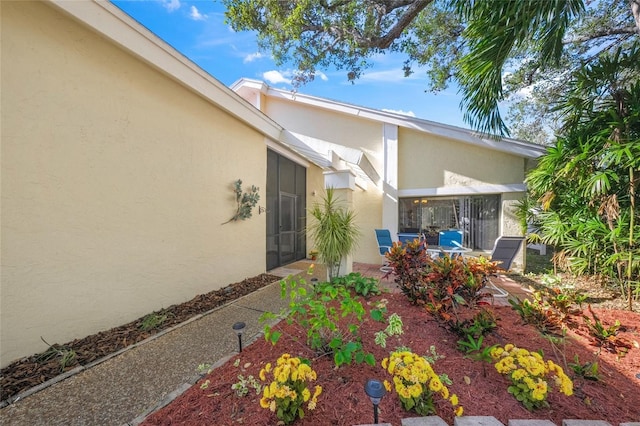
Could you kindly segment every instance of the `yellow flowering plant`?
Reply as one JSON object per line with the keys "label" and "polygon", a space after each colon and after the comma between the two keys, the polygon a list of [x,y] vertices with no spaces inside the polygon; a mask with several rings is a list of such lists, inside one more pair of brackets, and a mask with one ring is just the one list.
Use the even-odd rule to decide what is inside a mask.
{"label": "yellow flowering plant", "polygon": [[413,411],[421,415],[428,415],[436,413],[434,398],[438,394],[452,405],[457,416],[463,415],[463,407],[459,405],[457,394],[450,395],[448,389],[442,382],[441,378],[436,374],[428,361],[423,357],[407,350],[392,352],[388,358],[383,359],[381,364],[384,369],[393,376],[393,388],[389,381],[385,380],[384,385],[390,393],[394,388],[404,409],[408,411]]}
{"label": "yellow flowering plant", "polygon": [[302,360],[285,353],[279,357],[274,367],[268,362],[260,372],[258,377],[264,382],[271,380],[270,385],[264,385],[263,396],[260,400],[261,407],[272,411],[285,424],[290,424],[298,418],[302,419],[304,415],[303,404],[307,403],[308,410],[314,410],[317,404],[318,397],[322,391],[321,386],[316,385],[313,395],[309,389],[308,383],[317,379],[316,372],[310,367],[307,360]]}
{"label": "yellow flowering plant", "polygon": [[508,387],[508,391],[530,411],[543,407],[548,407],[547,396],[550,388],[548,382],[551,378],[559,391],[568,396],[573,395],[573,384],[570,378],[566,375],[561,367],[550,360],[545,361],[539,353],[516,347],[512,344],[508,344],[503,347],[497,346],[491,350],[491,356],[494,361],[494,366],[499,373],[506,375],[511,379],[512,385]]}

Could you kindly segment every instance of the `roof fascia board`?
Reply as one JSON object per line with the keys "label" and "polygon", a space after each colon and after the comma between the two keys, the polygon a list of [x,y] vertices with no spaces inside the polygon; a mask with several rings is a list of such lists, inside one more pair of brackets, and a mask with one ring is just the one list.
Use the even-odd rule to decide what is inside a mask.
{"label": "roof fascia board", "polygon": [[469,195],[482,194],[518,193],[527,191],[526,184],[518,183],[513,184],[497,184],[475,185],[456,187],[446,187],[424,188],[398,190],[398,197],[414,197],[437,196]]}
{"label": "roof fascia board", "polygon": [[309,168],[311,162],[306,159],[302,156],[286,148],[281,144],[272,141],[267,138],[266,143],[267,147],[277,153],[285,157],[306,168]]}
{"label": "roof fascia board", "polygon": [[245,79],[239,81],[236,85],[241,85],[245,82],[252,82],[251,86],[271,97],[285,99],[303,104],[317,107],[376,121],[387,123],[455,140],[477,146],[490,148],[497,151],[518,155],[528,158],[537,158],[543,155],[547,149],[543,146],[529,143],[509,138],[498,140],[491,139],[471,130],[461,128],[418,118],[410,117],[343,103],[335,101],[297,93],[267,86],[258,81]]}
{"label": "roof fascia board", "polygon": [[49,3],[118,45],[217,106],[273,140],[277,140],[281,137],[282,127],[268,117],[174,49],[110,2],[103,0],[79,1],[57,0],[49,0]]}

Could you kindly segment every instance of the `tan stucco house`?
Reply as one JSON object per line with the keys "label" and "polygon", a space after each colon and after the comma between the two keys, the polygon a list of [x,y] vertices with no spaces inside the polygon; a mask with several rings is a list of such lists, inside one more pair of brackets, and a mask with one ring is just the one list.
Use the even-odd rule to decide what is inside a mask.
{"label": "tan stucco house", "polygon": [[[497,235],[521,233],[511,213],[511,204],[522,196],[524,172],[543,149],[523,142],[487,140],[468,130],[276,89],[255,81],[241,80],[229,89],[107,1],[48,1],[44,2],[1,2],[1,209],[0,366],[46,349],[40,337],[59,344],[129,322],[146,314],[305,257],[312,244],[305,236],[306,208],[319,199],[325,186],[335,186],[356,211],[364,234],[353,261],[379,263],[373,229],[384,227],[395,233],[430,227],[464,227],[467,245],[486,250]],[[260,207],[249,220],[226,223],[235,211],[233,184],[237,179],[260,188]]]}
{"label": "tan stucco house", "polygon": [[[324,185],[349,189],[363,235],[360,246],[353,258],[357,262],[377,263],[380,259],[373,230],[377,228],[388,228],[393,235],[406,236],[455,228],[463,231],[465,246],[477,251],[490,251],[499,235],[522,235],[519,222],[513,215],[513,205],[525,192],[524,175],[544,151],[543,147],[516,140],[496,140],[479,135],[469,130],[424,120],[274,88],[258,81],[243,79],[232,85],[232,89],[284,128],[282,142],[293,150],[326,170],[324,180],[310,183],[311,203]],[[276,203],[276,198],[266,201]],[[271,233],[267,225],[267,237]],[[272,210],[278,207],[270,204]]]}

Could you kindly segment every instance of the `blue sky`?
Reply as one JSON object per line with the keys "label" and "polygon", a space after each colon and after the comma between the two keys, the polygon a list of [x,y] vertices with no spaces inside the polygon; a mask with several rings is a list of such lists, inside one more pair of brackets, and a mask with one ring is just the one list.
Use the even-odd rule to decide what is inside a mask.
{"label": "blue sky", "polygon": [[[291,89],[289,82],[293,70],[291,66],[277,67],[268,52],[260,52],[257,46],[255,34],[251,32],[234,32],[224,21],[224,7],[220,2],[213,0],[112,0],[113,3],[217,79],[228,86],[243,77],[264,81],[272,87]],[[364,75],[353,84],[348,82],[344,71],[323,70],[314,81],[300,88],[299,92],[362,106],[406,114],[438,122],[468,128],[462,119],[462,112],[459,107],[460,98],[454,87],[434,95],[426,91],[426,75],[418,70],[409,78],[403,76],[402,67],[404,56],[388,54],[374,57],[374,66],[366,70]]]}

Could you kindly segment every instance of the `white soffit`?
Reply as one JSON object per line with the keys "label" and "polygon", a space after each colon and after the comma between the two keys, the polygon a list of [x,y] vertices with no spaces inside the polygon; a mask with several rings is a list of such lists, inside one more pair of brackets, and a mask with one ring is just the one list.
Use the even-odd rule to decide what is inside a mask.
{"label": "white soffit", "polygon": [[159,38],[124,12],[108,1],[99,0],[70,1],[66,0],[49,0],[49,3],[119,46],[181,84],[273,140],[279,140],[283,128],[251,105],[235,93]]}
{"label": "white soffit", "polygon": [[293,150],[323,168],[328,169],[335,169],[340,167],[335,164],[333,153],[345,163],[348,168],[354,171],[358,180],[359,186],[364,187],[364,182],[370,182],[377,187],[380,180],[379,175],[365,153],[358,149],[352,148],[296,133],[285,130],[281,142],[287,145]]}
{"label": "white soffit", "polygon": [[522,183],[516,183],[514,184],[493,184],[479,185],[425,188],[398,190],[398,197],[415,197],[438,196],[452,196],[463,195],[486,194],[515,193],[526,192],[526,185]]}

